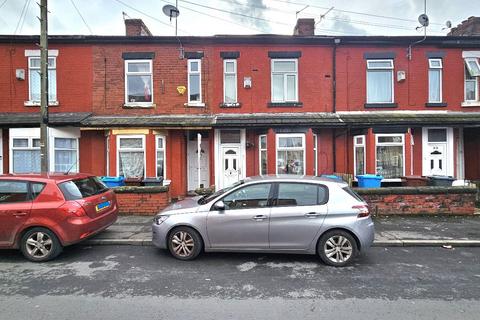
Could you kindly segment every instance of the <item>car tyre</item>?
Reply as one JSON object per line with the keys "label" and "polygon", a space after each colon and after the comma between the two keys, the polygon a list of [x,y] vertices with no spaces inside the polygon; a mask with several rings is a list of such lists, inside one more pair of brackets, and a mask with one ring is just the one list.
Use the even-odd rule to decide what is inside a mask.
{"label": "car tyre", "polygon": [[358,249],[356,241],[351,234],[343,230],[333,230],[327,232],[321,236],[317,246],[317,252],[323,262],[328,265],[338,267],[342,267],[350,263],[358,254]]}
{"label": "car tyre", "polygon": [[20,246],[21,251],[25,258],[33,262],[43,262],[51,260],[57,257],[61,253],[63,249],[61,244],[57,237],[53,232],[48,229],[41,227],[36,227],[29,230],[22,236]]}
{"label": "car tyre", "polygon": [[170,232],[168,239],[168,247],[171,254],[176,258],[180,260],[192,260],[196,258],[201,252],[203,248],[203,242],[201,237],[198,232],[191,228],[187,227],[178,227]]}

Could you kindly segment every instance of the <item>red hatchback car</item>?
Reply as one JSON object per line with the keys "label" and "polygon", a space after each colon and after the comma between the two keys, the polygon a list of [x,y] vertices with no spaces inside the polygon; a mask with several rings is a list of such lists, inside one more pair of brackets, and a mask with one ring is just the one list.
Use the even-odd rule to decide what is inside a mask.
{"label": "red hatchback car", "polygon": [[60,254],[63,247],[79,242],[105,229],[116,221],[118,212],[116,198],[114,192],[107,187],[95,176],[84,174],[51,174],[0,175],[0,249],[19,248],[27,259],[37,262],[51,260]]}

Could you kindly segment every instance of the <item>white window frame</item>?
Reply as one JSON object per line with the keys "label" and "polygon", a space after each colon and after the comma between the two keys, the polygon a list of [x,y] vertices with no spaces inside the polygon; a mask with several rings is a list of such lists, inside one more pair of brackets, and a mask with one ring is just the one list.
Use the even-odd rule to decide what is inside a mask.
{"label": "white window frame", "polygon": [[[28,91],[29,97],[29,102],[35,104],[39,104],[41,100],[34,100],[32,97],[32,73],[35,72],[41,73],[41,67],[32,67],[32,60],[40,60],[40,56],[28,56],[28,74],[29,82],[28,80],[29,87]],[[47,72],[54,69],[56,76],[57,76],[57,69],[56,56],[48,56],[48,60],[53,59],[53,66],[47,66]],[[49,89],[48,93],[49,97],[54,93],[54,99],[47,101],[51,105],[59,104],[57,102],[57,90],[53,93]],[[57,78],[55,76],[55,89],[57,89]],[[51,81],[50,77],[48,77],[48,81]]]}
{"label": "white window frame", "polygon": [[[274,102],[298,102],[299,98],[298,97],[298,90],[299,92],[298,83],[298,59],[271,59],[271,101]],[[282,74],[283,76],[283,87],[284,99],[282,100],[274,100],[273,84],[273,80],[274,74]],[[274,70],[274,66],[275,62],[281,62],[294,62],[295,64],[295,72],[275,72]],[[286,98],[287,86],[287,77],[292,75],[295,76],[295,98],[292,100],[287,100]]]}
{"label": "white window frame", "polygon": [[[395,95],[394,90],[394,63],[393,59],[371,59],[367,61],[366,83],[366,99],[367,103],[371,104],[375,104],[394,103],[394,99]],[[378,101],[372,102],[368,100],[368,72],[383,71],[385,70],[391,70],[391,92],[392,92],[390,101]],[[388,63],[391,65],[387,67],[377,67],[372,64],[372,62],[379,62]]]}
{"label": "white window frame", "polygon": [[[479,58],[469,57],[468,58],[464,58],[465,64],[468,70],[468,71],[472,77],[476,77],[480,76],[480,65],[478,59]],[[475,72],[475,70],[469,64],[473,62],[474,63],[479,71]]]}
{"label": "white window frame", "polygon": [[[15,173],[14,170],[14,151],[31,151],[40,150],[40,146],[38,147],[34,147],[33,144],[33,140],[40,140],[40,136],[24,135],[26,136],[11,136],[9,139],[9,151],[10,155],[9,168],[9,172],[11,173]],[[27,147],[14,147],[13,144],[13,140],[17,140],[15,139],[22,140],[28,140],[27,145]]]}
{"label": "white window frame", "polygon": [[[354,148],[353,152],[354,164],[354,176],[355,180],[357,175],[358,175],[357,171],[356,166],[358,160],[356,154],[356,150],[357,146],[358,148],[362,147],[364,149],[363,158],[364,167],[365,171],[363,174],[367,173],[366,172],[366,135],[355,135],[353,138],[353,142]],[[357,139],[360,138],[361,138],[362,142],[361,143],[357,143]]]}
{"label": "white window frame", "polygon": [[[278,151],[303,151],[303,173],[301,174],[305,175],[306,167],[306,161],[305,134],[297,134],[293,133],[291,134],[276,134],[275,158],[276,174],[279,174],[278,169]],[[293,138],[298,137],[296,138],[301,137],[302,141],[302,146],[301,148],[297,147],[279,147],[279,142],[280,138],[289,138],[287,137],[291,137]]]}
{"label": "white window frame", "polygon": [[[391,133],[389,134],[386,133],[382,134],[375,134],[375,170],[377,174],[377,161],[378,163],[377,154],[377,147],[380,146],[402,146],[403,168],[403,170],[402,175],[405,176],[406,165],[406,161],[405,156],[406,158],[405,149],[405,134],[401,134]],[[402,142],[400,143],[396,142],[382,143],[378,143],[379,137],[387,137],[389,136],[401,136],[402,138]],[[397,182],[402,180],[399,178],[387,178],[382,180],[382,181],[391,182]]]}
{"label": "white window frame", "polygon": [[[226,104],[233,104],[238,102],[238,97],[237,70],[237,60],[235,59],[225,59],[223,62],[223,69],[224,73],[223,78],[223,102]],[[226,76],[229,75],[233,75],[235,79],[235,97],[234,101],[231,101],[227,102],[226,99]],[[233,63],[234,67],[234,71],[232,72],[227,72],[227,63]]]}
{"label": "white window frame", "polygon": [[[430,75],[428,78],[429,84],[429,88],[428,97],[429,103],[441,103],[443,100],[443,92],[442,88],[443,84],[443,66],[442,59],[438,58],[431,58],[433,59],[429,59],[429,70],[427,71],[434,70],[440,70],[439,83],[439,100],[435,101],[436,100],[430,100]],[[438,66],[434,66],[433,62],[438,62],[439,64]]]}
{"label": "white window frame", "polygon": [[313,134],[313,141],[314,145],[313,149],[314,153],[314,176],[318,176],[318,136],[317,134]]}
{"label": "white window frame", "polygon": [[141,138],[142,140],[142,149],[144,157],[143,161],[144,165],[144,168],[143,177],[146,177],[146,156],[145,139],[145,135],[117,135],[116,140],[116,168],[117,176],[121,176],[120,169],[120,155],[119,157],[120,152],[124,151],[125,152],[133,152],[138,151],[140,150],[136,148],[132,148],[120,149],[120,140],[123,138]]}
{"label": "white window frame", "polygon": [[[167,162],[166,155],[166,136],[164,135],[155,135],[155,177],[159,177],[158,170],[158,152],[161,151],[163,152],[164,162],[163,167],[163,171],[162,175],[164,180],[167,180],[166,173],[167,172],[166,167]],[[159,138],[163,139],[163,144],[162,148],[159,148]]]}
{"label": "white window frame", "polygon": [[[266,175],[268,171],[268,140],[267,135],[259,135],[258,140],[259,161],[259,175]],[[267,172],[262,172],[262,152],[264,151],[266,155],[267,167]],[[266,146],[265,148],[262,148],[261,143],[261,141],[263,137],[265,138],[265,142]]]}
{"label": "white window frame", "polygon": [[[53,168],[56,172],[55,168],[56,164],[55,159],[55,154],[57,150],[62,151],[75,151],[76,153],[76,157],[74,166],[71,168],[69,172],[79,172],[79,139],[74,137],[68,137],[54,136],[53,139],[53,146],[52,144],[53,152]],[[55,147],[55,139],[71,139],[76,140],[76,149],[66,148],[59,148]]]}
{"label": "white window frame", "polygon": [[[203,105],[202,88],[202,59],[188,59],[188,63],[187,61],[188,67],[187,83],[188,87],[187,89],[188,99],[188,104],[191,105]],[[199,76],[199,100],[190,100],[190,75],[195,75],[198,74]],[[194,61],[198,63],[198,71],[192,71],[191,69],[191,65]]]}
{"label": "white window frame", "polygon": [[[153,72],[153,61],[150,59],[138,59],[136,60],[125,60],[124,65],[125,75],[124,73],[125,79],[125,105],[130,106],[149,106],[153,105],[154,101],[154,95]],[[130,102],[128,99],[128,75],[145,76],[150,76],[150,81],[151,85],[150,92],[151,98],[151,102]],[[128,72],[128,65],[131,63],[149,63],[149,72]]]}
{"label": "white window frame", "polygon": [[[464,69],[464,101],[468,103],[472,103],[479,102],[479,94],[478,77],[472,76],[469,74],[472,79],[467,79],[467,73],[469,73],[468,67],[465,66]],[[473,100],[467,99],[467,92],[466,87],[467,89],[466,83],[468,82],[474,82],[475,86],[475,99]]]}

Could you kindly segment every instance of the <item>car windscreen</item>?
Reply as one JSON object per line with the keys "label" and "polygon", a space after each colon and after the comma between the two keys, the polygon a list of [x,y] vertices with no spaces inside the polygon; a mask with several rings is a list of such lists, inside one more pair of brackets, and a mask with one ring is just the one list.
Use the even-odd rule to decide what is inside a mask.
{"label": "car windscreen", "polygon": [[206,195],[201,198],[198,200],[198,204],[202,205],[207,203],[211,201],[219,196],[236,187],[239,185],[243,184],[245,182],[242,180],[236,183],[235,183],[229,187],[219,190],[210,195]]}
{"label": "car windscreen", "polygon": [[341,188],[344,190],[344,191],[357,200],[361,202],[365,202],[355,191],[348,187]]}
{"label": "car windscreen", "polygon": [[108,187],[96,177],[87,177],[89,178],[78,179],[65,182],[59,184],[59,187],[62,192],[67,200],[76,200],[81,199],[95,195],[100,194],[108,190]]}

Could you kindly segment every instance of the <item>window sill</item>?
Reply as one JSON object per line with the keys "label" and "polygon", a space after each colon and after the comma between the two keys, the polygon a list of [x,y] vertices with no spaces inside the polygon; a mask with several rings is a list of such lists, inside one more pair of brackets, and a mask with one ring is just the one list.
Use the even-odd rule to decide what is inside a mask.
{"label": "window sill", "polygon": [[[41,103],[38,101],[25,101],[24,104],[24,106],[31,107],[40,107]],[[49,107],[52,107],[59,106],[59,102],[57,101],[50,101],[48,104]]]}
{"label": "window sill", "polygon": [[123,108],[130,109],[147,109],[156,108],[156,104],[145,104],[131,103],[127,103],[123,105]]}
{"label": "window sill", "polygon": [[219,104],[220,108],[239,108],[241,107],[241,103],[237,102],[233,103],[229,103],[223,102]]}
{"label": "window sill", "polygon": [[365,103],[364,106],[364,108],[396,108],[398,107],[398,103]]}
{"label": "window sill", "polygon": [[273,107],[303,107],[303,103],[301,102],[269,102],[268,105],[268,107],[272,108]]}
{"label": "window sill", "polygon": [[187,107],[192,107],[201,108],[206,107],[205,103],[201,103],[189,102],[190,103],[185,103],[184,106]]}
{"label": "window sill", "polygon": [[447,103],[443,102],[438,102],[432,103],[434,102],[427,102],[429,103],[425,103],[425,107],[447,107]]}
{"label": "window sill", "polygon": [[465,101],[461,103],[461,106],[464,107],[480,107],[480,101]]}

